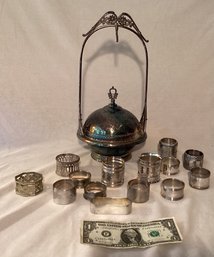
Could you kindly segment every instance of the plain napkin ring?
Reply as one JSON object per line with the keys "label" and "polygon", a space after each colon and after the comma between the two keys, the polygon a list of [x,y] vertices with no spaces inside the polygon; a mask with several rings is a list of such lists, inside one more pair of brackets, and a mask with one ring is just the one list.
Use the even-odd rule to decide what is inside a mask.
{"label": "plain napkin ring", "polygon": [[161,184],[161,196],[166,199],[173,201],[176,201],[182,199],[184,195],[184,191],[185,183],[182,181],[177,179],[169,178],[164,180],[163,180]]}
{"label": "plain napkin ring", "polygon": [[53,185],[53,200],[56,204],[65,205],[74,202],[76,198],[76,189],[75,185],[73,181],[69,179],[63,179],[56,181]]}
{"label": "plain napkin ring", "polygon": [[91,174],[92,173],[88,172],[82,170],[78,170],[80,171],[76,171],[70,174],[70,178],[74,183],[77,189],[78,188],[83,188],[90,182],[91,178]]}
{"label": "plain napkin ring", "polygon": [[192,169],[191,170],[189,173],[189,185],[194,188],[197,189],[205,189],[209,188],[210,176],[210,171],[204,168],[197,167]]}
{"label": "plain napkin ring", "polygon": [[83,195],[86,200],[90,200],[94,199],[94,198],[99,196],[100,197],[105,197],[106,195],[106,185],[100,182],[91,182],[87,184],[84,189],[84,193]]}

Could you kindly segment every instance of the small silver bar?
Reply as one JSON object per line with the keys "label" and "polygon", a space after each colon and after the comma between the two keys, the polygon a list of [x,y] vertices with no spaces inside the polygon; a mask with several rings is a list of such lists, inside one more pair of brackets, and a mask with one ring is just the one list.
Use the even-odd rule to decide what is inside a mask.
{"label": "small silver bar", "polygon": [[96,197],[90,201],[90,207],[91,213],[96,214],[102,214],[123,215],[127,215],[131,213],[132,209],[132,203],[129,199],[125,198],[119,198],[101,197]]}

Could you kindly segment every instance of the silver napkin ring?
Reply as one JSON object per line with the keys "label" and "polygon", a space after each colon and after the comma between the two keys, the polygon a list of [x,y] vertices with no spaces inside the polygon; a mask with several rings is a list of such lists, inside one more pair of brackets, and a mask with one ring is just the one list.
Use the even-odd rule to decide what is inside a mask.
{"label": "silver napkin ring", "polygon": [[56,204],[65,205],[74,202],[76,198],[76,188],[73,181],[69,179],[63,179],[56,181],[53,185],[53,200]]}
{"label": "silver napkin ring", "polygon": [[205,189],[209,188],[210,176],[210,171],[204,168],[197,167],[192,169],[191,170],[189,173],[189,185],[194,188],[197,189]]}
{"label": "silver napkin ring", "polygon": [[159,141],[158,148],[158,152],[161,157],[168,157],[172,156],[176,158],[177,156],[177,151],[178,143],[176,139],[170,138],[163,138]]}
{"label": "silver napkin ring", "polygon": [[120,157],[110,157],[103,161],[102,165],[102,177],[101,181],[108,187],[118,187],[124,184],[124,175],[125,161]]}
{"label": "silver napkin ring", "polygon": [[91,174],[92,173],[88,172],[82,170],[78,170],[80,171],[76,171],[70,174],[70,178],[74,183],[77,189],[78,188],[83,188],[90,182],[91,178]]}
{"label": "silver napkin ring", "polygon": [[167,175],[171,176],[169,175],[174,175],[178,173],[179,171],[179,169],[180,161],[176,158],[172,156],[170,157],[165,157],[162,159],[161,170],[163,173],[163,174]]}
{"label": "silver napkin ring", "polygon": [[122,215],[126,215],[131,213],[132,207],[132,203],[129,199],[125,198],[119,198],[101,197],[96,197],[90,201],[90,209],[92,213],[97,214],[103,214]]}
{"label": "silver napkin ring", "polygon": [[131,201],[137,203],[143,203],[149,200],[150,189],[150,185],[148,182],[147,178],[144,179],[146,180],[139,179],[135,179],[131,180],[128,182],[127,191],[127,198]]}
{"label": "silver napkin ring", "polygon": [[38,194],[43,191],[43,186],[42,182],[43,178],[42,174],[35,172],[24,172],[20,174],[16,176],[15,175],[16,189],[16,193],[22,196],[26,196],[24,197],[30,196],[34,196]]}
{"label": "silver napkin ring", "polygon": [[83,195],[86,200],[91,200],[95,198],[96,197],[105,197],[106,195],[106,185],[100,182],[91,182],[87,184],[84,188],[84,193]]}
{"label": "silver napkin ring", "polygon": [[160,179],[161,160],[161,158],[159,154],[153,153],[142,153],[138,161],[138,173],[139,177],[143,176],[147,176],[148,178],[148,182],[151,183],[155,183],[159,181]]}
{"label": "silver napkin ring", "polygon": [[188,170],[192,170],[190,169],[197,167],[202,167],[203,165],[203,160],[204,156],[203,152],[199,151],[200,150],[188,149],[190,150],[186,150],[183,155],[183,167]]}
{"label": "silver napkin ring", "polygon": [[79,165],[80,157],[77,155],[71,153],[67,153],[65,154],[60,154],[56,156],[56,174],[60,176],[67,177],[73,172],[77,170],[79,170]]}
{"label": "silver napkin ring", "polygon": [[182,199],[184,195],[184,191],[185,183],[183,181],[176,179],[172,178],[168,178],[168,179],[163,180],[161,184],[161,196],[166,199],[173,201],[176,201]]}

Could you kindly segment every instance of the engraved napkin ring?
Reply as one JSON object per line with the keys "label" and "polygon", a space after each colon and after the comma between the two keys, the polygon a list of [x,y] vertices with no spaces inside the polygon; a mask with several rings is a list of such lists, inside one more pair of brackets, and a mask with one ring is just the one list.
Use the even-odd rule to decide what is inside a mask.
{"label": "engraved napkin ring", "polygon": [[56,181],[53,185],[53,200],[56,204],[65,205],[74,202],[76,198],[76,188],[73,181],[69,179],[63,179]]}
{"label": "engraved napkin ring", "polygon": [[79,170],[79,165],[80,157],[77,155],[71,153],[67,153],[65,154],[60,154],[56,156],[56,174],[60,176],[67,177],[73,172],[77,170]]}
{"label": "engraved napkin ring", "polygon": [[204,168],[197,167],[192,169],[191,170],[189,173],[189,185],[194,188],[197,189],[205,189],[209,188],[210,176],[210,171]]}
{"label": "engraved napkin ring", "polygon": [[78,188],[83,188],[90,182],[91,178],[91,174],[92,173],[88,172],[82,170],[78,170],[80,171],[76,171],[70,174],[70,178],[74,183],[77,189]]}
{"label": "engraved napkin ring", "polygon": [[165,157],[162,159],[161,170],[164,173],[162,174],[169,175],[174,175],[178,173],[179,171],[179,169],[180,161],[176,158],[172,156],[170,157]]}
{"label": "engraved napkin ring", "polygon": [[95,198],[96,197],[105,197],[106,195],[106,185],[100,182],[91,182],[87,184],[84,189],[84,193],[83,195],[86,200],[91,200]]}
{"label": "engraved napkin ring", "polygon": [[190,169],[197,167],[202,167],[203,165],[203,160],[204,156],[203,152],[199,151],[200,150],[189,149],[188,151],[187,149],[183,155],[183,167],[188,170],[192,170]]}
{"label": "engraved napkin ring", "polygon": [[166,199],[173,201],[176,201],[182,199],[184,195],[184,191],[185,183],[183,181],[176,179],[172,178],[168,178],[168,179],[163,180],[161,184],[161,196]]}
{"label": "engraved napkin ring", "polygon": [[158,152],[161,157],[171,157],[169,156],[177,157],[177,149],[178,143],[176,139],[170,138],[163,138],[159,141],[158,148]]}
{"label": "engraved napkin ring", "polygon": [[138,161],[138,174],[139,178],[142,176],[147,176],[148,178],[148,182],[151,183],[155,183],[159,181],[160,179],[161,160],[161,158],[159,154],[153,153],[142,153]]}
{"label": "engraved napkin ring", "polygon": [[124,184],[124,171],[125,161],[120,157],[109,157],[104,161],[103,162],[102,173],[102,177],[101,181],[108,187],[118,187]]}
{"label": "engraved napkin ring", "polygon": [[35,172],[24,172],[20,174],[16,176],[15,175],[16,187],[16,193],[22,196],[34,196],[38,194],[43,191],[43,186],[42,182],[43,178],[42,174]]}

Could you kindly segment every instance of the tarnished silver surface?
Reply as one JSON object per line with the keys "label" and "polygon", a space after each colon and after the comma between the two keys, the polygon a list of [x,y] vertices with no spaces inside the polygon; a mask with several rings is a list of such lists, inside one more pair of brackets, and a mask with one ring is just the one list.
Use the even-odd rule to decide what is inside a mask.
{"label": "tarnished silver surface", "polygon": [[138,161],[138,173],[139,177],[143,176],[147,176],[148,178],[148,182],[151,183],[155,183],[159,181],[160,179],[161,162],[161,158],[159,154],[153,153],[142,153]]}
{"label": "tarnished silver surface", "polygon": [[90,182],[91,178],[91,174],[92,173],[88,172],[82,170],[78,170],[80,171],[76,171],[70,174],[70,178],[74,183],[77,189],[78,188],[83,188]]}
{"label": "tarnished silver surface", "polygon": [[120,157],[108,157],[102,164],[102,177],[101,181],[108,187],[118,187],[124,184],[124,177],[125,161]]}
{"label": "tarnished silver surface", "polygon": [[188,149],[190,150],[186,150],[183,155],[183,167],[188,170],[192,170],[190,169],[197,167],[201,167],[203,166],[203,162],[204,156],[203,152],[199,151],[200,150]]}
{"label": "tarnished silver surface", "polygon": [[146,177],[139,179],[135,179],[131,180],[128,182],[127,191],[127,198],[131,201],[137,203],[143,203],[149,200],[150,189],[150,185],[148,181],[147,177]]}
{"label": "tarnished silver surface", "polygon": [[60,176],[67,177],[73,172],[79,170],[79,165],[80,157],[77,155],[70,153],[66,153],[64,154],[60,154],[56,156],[56,174]]}
{"label": "tarnished silver surface", "polygon": [[103,214],[122,215],[126,215],[131,213],[132,207],[132,203],[129,199],[125,198],[119,198],[101,197],[95,197],[95,198],[91,200],[90,207],[91,212],[95,214]]}
{"label": "tarnished silver surface", "polygon": [[75,185],[73,181],[69,179],[63,179],[56,181],[53,185],[53,201],[57,204],[64,205],[69,204],[75,201],[76,197],[76,189]]}
{"label": "tarnished silver surface", "polygon": [[174,175],[178,173],[179,171],[179,169],[180,161],[176,158],[172,156],[170,157],[165,157],[162,159],[161,168],[161,172],[162,170],[163,174],[168,175]]}
{"label": "tarnished silver surface", "polygon": [[192,169],[191,170],[189,173],[189,185],[194,188],[197,189],[205,189],[209,188],[210,180],[210,171],[204,168],[197,167]]}
{"label": "tarnished silver surface", "polygon": [[182,199],[184,196],[184,190],[185,184],[183,181],[173,178],[169,178],[164,180],[163,180],[161,184],[161,196],[166,199],[173,201],[176,201]]}
{"label": "tarnished silver surface", "polygon": [[158,151],[159,155],[163,158],[164,157],[170,157],[172,156],[176,158],[177,156],[177,151],[178,143],[176,139],[170,138],[163,138],[159,141],[158,146]]}
{"label": "tarnished silver surface", "polygon": [[24,172],[20,174],[16,176],[15,175],[16,189],[16,193],[22,196],[26,196],[24,197],[30,196],[34,196],[38,194],[43,191],[43,184],[42,182],[43,178],[42,174],[35,172]]}
{"label": "tarnished silver surface", "polygon": [[[98,160],[102,159],[102,156],[128,156],[134,146],[138,144],[144,143],[147,137],[146,133],[147,111],[148,72],[148,53],[146,43],[149,41],[145,39],[132,18],[129,14],[123,13],[118,16],[113,12],[109,11],[102,16],[90,30],[88,33],[84,34],[85,38],[82,47],[80,56],[79,77],[79,127],[77,133],[78,138],[89,145],[92,151],[93,158]],[[83,55],[86,43],[93,34],[98,31],[112,26],[115,30],[116,38],[117,43],[119,39],[118,32],[120,28],[125,29],[133,33],[140,39],[145,53],[145,66],[144,103],[142,115],[139,121],[134,114],[123,108],[117,105],[115,101],[118,95],[116,88],[110,88],[108,95],[111,101],[110,104],[93,112],[86,120],[83,125],[82,112],[82,99],[83,61]]]}
{"label": "tarnished silver surface", "polygon": [[84,188],[84,193],[83,195],[86,200],[91,200],[95,198],[96,197],[106,197],[106,189],[107,191],[106,185],[98,181],[96,182],[89,182]]}

